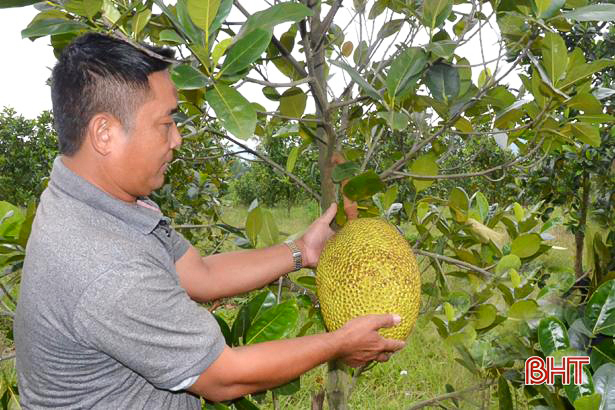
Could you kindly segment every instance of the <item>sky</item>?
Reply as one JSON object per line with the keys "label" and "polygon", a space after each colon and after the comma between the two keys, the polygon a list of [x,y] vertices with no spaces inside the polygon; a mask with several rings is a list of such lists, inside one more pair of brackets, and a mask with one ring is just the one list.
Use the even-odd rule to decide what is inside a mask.
{"label": "sky", "polygon": [[[21,39],[21,32],[38,12],[32,5],[28,7],[4,9],[0,10],[0,37],[2,41],[0,48],[3,53],[4,64],[0,64],[0,109],[5,106],[10,106],[27,118],[35,118],[42,110],[51,109],[50,89],[46,84],[55,61],[49,37],[40,38],[34,41],[27,39]],[[254,84],[244,84],[240,90],[250,101],[260,103],[273,112],[278,105],[266,99],[260,91],[262,87]],[[497,57],[498,49],[495,45],[497,37],[488,27],[483,37],[486,60]],[[459,54],[463,56],[474,55],[470,62],[481,61],[479,39],[476,35],[473,40],[459,49]],[[341,71],[330,83],[341,90],[348,78]],[[264,8],[260,1],[244,2],[250,12]],[[351,11],[342,9],[339,13],[340,24],[351,15]],[[245,19],[234,9],[228,21],[241,21]],[[349,32],[347,36],[355,45],[359,42],[354,38],[356,33]],[[274,81],[284,82],[289,81],[281,74],[276,78],[270,78]],[[276,28],[276,36],[282,33],[288,28],[283,25]],[[475,83],[480,72],[480,68],[473,68],[473,76]],[[311,99],[306,112],[314,112],[313,103]],[[301,86],[307,90],[307,86]]]}
{"label": "sky", "polygon": [[51,101],[49,88],[46,84],[50,71],[55,63],[55,58],[49,43],[49,37],[37,39],[33,42],[27,39],[22,40],[20,31],[27,26],[32,19],[38,12],[33,6],[21,8],[0,9],[0,48],[3,57],[0,66],[0,107],[11,106],[20,114],[27,118],[36,118],[43,110],[51,109]]}

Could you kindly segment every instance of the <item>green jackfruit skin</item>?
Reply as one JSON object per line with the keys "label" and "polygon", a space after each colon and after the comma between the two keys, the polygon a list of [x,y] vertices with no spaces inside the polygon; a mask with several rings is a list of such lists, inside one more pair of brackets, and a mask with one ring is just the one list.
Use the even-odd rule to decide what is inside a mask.
{"label": "green jackfruit skin", "polygon": [[380,333],[383,337],[401,340],[407,339],[416,321],[420,306],[421,287],[420,274],[416,259],[408,243],[393,225],[379,218],[360,218],[349,222],[328,241],[320,257],[316,277],[317,293],[325,323],[329,331],[336,330],[353,318],[370,314],[396,313],[402,317],[402,323],[392,328],[381,329]]}

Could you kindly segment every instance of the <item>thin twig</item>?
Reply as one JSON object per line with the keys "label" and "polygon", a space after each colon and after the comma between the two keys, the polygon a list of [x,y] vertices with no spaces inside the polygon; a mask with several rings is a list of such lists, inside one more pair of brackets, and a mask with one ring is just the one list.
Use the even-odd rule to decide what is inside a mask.
{"label": "thin twig", "polygon": [[283,83],[276,83],[247,77],[243,79],[246,82],[255,83],[261,85],[277,88],[275,87],[294,87],[303,84],[309,83],[313,79],[310,77],[308,77],[295,81]]}
{"label": "thin twig", "polygon": [[17,305],[17,303],[16,301],[9,292],[4,285],[0,281],[0,288],[8,298],[13,304],[13,305]]}
{"label": "thin twig", "polygon": [[421,250],[419,249],[414,249],[414,253],[425,256],[444,261],[457,266],[473,271],[480,273],[485,279],[493,276],[494,275],[490,272],[477,266],[471,264],[454,258]]}
{"label": "thin twig", "polygon": [[532,157],[537,150],[542,146],[544,140],[544,136],[539,143],[525,156],[519,157],[507,163],[503,164],[481,171],[469,173],[450,174],[442,175],[432,175],[430,176],[413,174],[404,172],[396,172],[393,176],[389,176],[388,180],[401,179],[401,178],[410,177],[417,180],[441,180],[465,178],[472,177],[485,176],[499,170],[504,170],[511,167]]}
{"label": "thin twig", "polygon": [[255,150],[252,149],[238,140],[226,134],[216,130],[208,128],[205,128],[203,131],[209,132],[232,142],[237,145],[241,148],[249,152],[282,173],[287,176],[297,184],[303,188],[319,202],[321,201],[321,196],[310,188],[309,186],[295,175],[287,171],[285,167],[283,167],[264,155]]}

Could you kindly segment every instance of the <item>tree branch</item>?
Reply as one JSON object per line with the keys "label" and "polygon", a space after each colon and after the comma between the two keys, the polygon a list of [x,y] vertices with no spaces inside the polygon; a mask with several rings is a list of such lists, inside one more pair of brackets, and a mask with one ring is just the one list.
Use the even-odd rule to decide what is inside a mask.
{"label": "tree branch", "polygon": [[310,76],[299,80],[286,83],[277,83],[260,80],[247,77],[243,79],[246,82],[254,83],[266,86],[273,87],[294,87],[303,84],[308,83],[313,80]]}
{"label": "tree branch", "polygon": [[226,134],[216,130],[208,128],[203,129],[203,130],[211,133],[228,140],[239,146],[239,147],[257,157],[288,177],[304,189],[318,201],[320,202],[321,197],[301,180],[296,176],[288,171],[283,167],[272,160],[266,156],[250,148],[246,145],[234,138]]}
{"label": "tree branch", "polygon": [[487,384],[481,384],[468,388],[464,390],[452,392],[430,399],[422,401],[408,408],[407,410],[416,410],[421,409],[425,407],[430,406],[441,401],[457,398],[469,393],[477,391],[481,391],[490,387],[495,383],[491,382]]}
{"label": "tree branch", "polygon": [[494,275],[490,272],[477,266],[471,264],[454,258],[418,249],[414,249],[414,253],[425,256],[429,257],[449,263],[463,268],[467,270],[473,271],[481,274],[484,279],[488,279]]}
{"label": "tree branch", "polygon": [[328,13],[323,22],[316,33],[314,33],[314,38],[318,38],[318,41],[315,43],[314,50],[318,51],[323,44],[327,33],[334,19],[334,18],[342,4],[342,0],[336,0],[334,4],[331,7]]}

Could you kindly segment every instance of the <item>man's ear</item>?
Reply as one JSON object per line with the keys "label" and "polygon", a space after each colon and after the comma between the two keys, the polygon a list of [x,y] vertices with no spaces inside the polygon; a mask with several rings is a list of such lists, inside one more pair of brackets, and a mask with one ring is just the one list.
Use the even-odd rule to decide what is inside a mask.
{"label": "man's ear", "polygon": [[111,149],[118,130],[118,126],[121,126],[115,117],[107,113],[100,113],[93,116],[88,124],[87,133],[87,137],[88,141],[94,150],[101,155],[106,156],[111,152]]}

